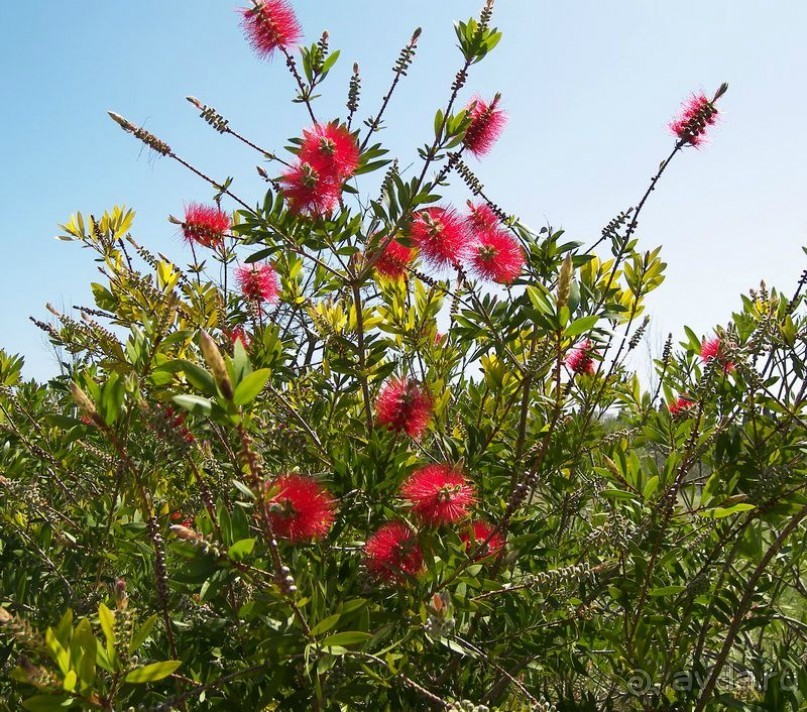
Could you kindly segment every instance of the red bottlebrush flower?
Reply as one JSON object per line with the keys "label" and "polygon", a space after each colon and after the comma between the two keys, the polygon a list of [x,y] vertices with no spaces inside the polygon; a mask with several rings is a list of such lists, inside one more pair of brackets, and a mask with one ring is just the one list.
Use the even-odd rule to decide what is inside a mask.
{"label": "red bottlebrush flower", "polygon": [[412,509],[426,524],[437,525],[455,522],[465,517],[468,512],[468,508],[475,500],[473,487],[461,472],[446,465],[435,464],[426,466],[415,471],[402,485],[400,494],[412,505]]}
{"label": "red bottlebrush flower", "polygon": [[669,123],[669,128],[679,139],[696,147],[702,144],[706,136],[706,129],[715,123],[718,117],[718,110],[703,93],[691,97],[683,103],[680,114]]}
{"label": "red bottlebrush flower", "polygon": [[283,194],[287,202],[290,211],[299,214],[305,214],[315,217],[321,216],[334,210],[338,206],[341,193],[341,183],[320,174],[311,164],[301,163],[292,167],[283,174],[279,180]]}
{"label": "red bottlebrush flower", "polygon": [[249,42],[258,55],[262,57],[270,57],[277,47],[284,49],[297,43],[302,37],[302,32],[294,12],[285,0],[262,0],[255,7],[240,9],[243,16],[242,25]]}
{"label": "red bottlebrush flower", "polygon": [[460,534],[460,539],[465,545],[467,551],[471,552],[484,543],[487,542],[484,548],[478,552],[475,558],[483,558],[497,554],[503,550],[505,543],[504,537],[498,532],[494,533],[496,528],[483,520],[478,520],[471,523],[468,529]]}
{"label": "red bottlebrush flower", "polygon": [[309,164],[321,177],[341,183],[353,176],[359,164],[360,152],[356,140],[346,127],[333,123],[323,125],[318,123],[311,129],[303,132],[303,142],[298,155],[300,162]]}
{"label": "red bottlebrush flower", "polygon": [[510,284],[521,274],[525,261],[524,251],[516,238],[504,230],[491,230],[478,235],[477,240],[472,249],[471,262],[476,273],[482,277],[496,282],[500,284]]}
{"label": "red bottlebrush flower", "polygon": [[507,121],[506,113],[498,107],[499,101],[498,94],[489,105],[478,97],[467,106],[471,121],[464,138],[464,146],[478,158],[489,152],[500,135]]}
{"label": "red bottlebrush flower", "polygon": [[498,228],[500,224],[500,219],[487,203],[481,203],[476,205],[468,200],[469,213],[466,218],[470,231],[475,234],[486,232]]}
{"label": "red bottlebrush flower", "polygon": [[233,346],[239,341],[241,342],[245,350],[249,349],[251,338],[249,334],[240,326],[237,326],[230,330],[228,335]]}
{"label": "red bottlebrush flower", "polygon": [[186,208],[184,221],[182,225],[183,237],[190,243],[195,243],[209,248],[218,246],[222,244],[225,233],[229,230],[231,225],[229,216],[216,207],[191,203]]}
{"label": "red bottlebrush flower", "polygon": [[668,404],[669,413],[673,416],[685,415],[694,404],[692,400],[679,396],[675,402]]}
{"label": "red bottlebrush flower", "polygon": [[247,300],[255,302],[276,302],[279,295],[279,287],[276,272],[270,264],[249,264],[238,267],[236,271],[236,277],[239,283],[243,295]]}
{"label": "red bottlebrush flower", "polygon": [[184,526],[189,528],[193,526],[194,522],[194,518],[191,516],[187,516],[179,510],[176,510],[171,513],[170,518],[172,522],[178,523]]}
{"label": "red bottlebrush flower", "polygon": [[416,576],[423,570],[423,555],[414,532],[404,522],[390,522],[383,525],[367,539],[365,546],[366,565],[370,572],[382,579],[392,582],[404,582],[407,576]]}
{"label": "red bottlebrush flower", "polygon": [[396,432],[404,432],[411,437],[416,439],[420,437],[426,429],[431,419],[432,400],[428,392],[412,380],[400,379],[393,379],[382,387],[375,404],[376,418],[378,423]]}
{"label": "red bottlebrush flower", "polygon": [[375,268],[379,273],[389,277],[397,278],[405,274],[407,266],[410,264],[414,256],[414,250],[405,246],[396,240],[391,240],[385,247],[374,264]]}
{"label": "red bottlebrush flower", "polygon": [[706,339],[702,342],[700,356],[703,361],[707,362],[711,359],[716,359],[722,366],[725,373],[731,372],[734,368],[734,363],[728,360],[724,352],[724,348],[720,338],[715,337],[711,339]]}
{"label": "red bottlebrush flower", "polygon": [[463,259],[468,249],[469,237],[466,223],[454,209],[448,208],[433,207],[416,212],[409,227],[409,235],[418,247],[427,261],[436,267],[440,267],[457,263]]}
{"label": "red bottlebrush flower", "polygon": [[594,361],[592,357],[593,343],[589,340],[585,340],[581,345],[571,350],[567,355],[565,359],[566,365],[575,373],[579,374],[584,373],[590,375],[594,373],[595,369]]}
{"label": "red bottlebrush flower", "polygon": [[276,536],[295,542],[325,538],[333,523],[335,503],[331,495],[316,481],[308,477],[295,474],[281,475],[275,480],[266,484],[267,491],[270,495],[267,500],[267,506],[273,531]]}

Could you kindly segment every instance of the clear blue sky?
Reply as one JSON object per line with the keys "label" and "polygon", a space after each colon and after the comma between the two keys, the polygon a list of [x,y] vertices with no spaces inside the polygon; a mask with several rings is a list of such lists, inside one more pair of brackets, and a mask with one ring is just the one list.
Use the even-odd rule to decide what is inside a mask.
{"label": "clear blue sky", "polygon": [[[688,150],[668,172],[644,214],[639,233],[646,248],[663,244],[669,277],[651,302],[656,334],[681,333],[685,322],[701,333],[728,319],[740,293],[763,279],[790,291],[806,260],[799,246],[807,243],[807,93],[803,79],[807,74],[807,4],[801,0],[712,0],[705,2],[499,0],[495,20],[505,37],[494,53],[473,71],[465,94],[502,92],[511,122],[495,150],[476,168],[494,200],[532,226],[563,226],[571,238],[589,243],[618,211],[635,203],[673,142],[664,127],[688,93],[730,81],[731,89],[721,104],[725,117],[704,150]],[[206,127],[183,98],[190,93],[221,110],[236,128],[268,148],[278,148],[308,124],[303,109],[287,102],[293,88],[281,61],[258,61],[242,38],[233,0],[111,2],[104,0],[25,2],[0,2],[2,110],[0,114],[1,301],[0,346],[26,355],[28,376],[47,377],[57,370],[46,342],[27,316],[49,317],[43,305],[87,304],[95,267],[86,250],[51,239],[72,211],[98,212],[124,202],[138,212],[133,232],[142,243],[182,260],[185,249],[165,217],[182,212],[183,202],[209,199],[212,191],[172,162],[154,159],[106,117],[110,108],[158,134],[180,154],[218,177],[235,176],[235,190],[253,202],[263,190],[255,174],[256,154]],[[418,24],[424,29],[417,61],[393,103],[383,137],[406,165],[419,145],[429,139],[435,109],[443,103],[459,62],[451,22],[477,13],[482,0],[371,2],[364,0],[294,0],[308,42],[327,28],[342,56],[320,99],[319,114],[330,118],[342,113],[350,67],[358,60],[363,72],[362,119],[376,110],[399,48]]]}

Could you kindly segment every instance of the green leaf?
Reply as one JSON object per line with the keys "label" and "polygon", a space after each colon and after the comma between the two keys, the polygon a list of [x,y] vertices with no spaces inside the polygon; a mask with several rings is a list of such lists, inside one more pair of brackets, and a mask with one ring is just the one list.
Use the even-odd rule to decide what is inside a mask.
{"label": "green leaf", "polygon": [[115,619],[114,615],[102,602],[98,608],[99,619],[100,625],[106,639],[107,655],[112,659],[115,643],[115,633],[114,631]]}
{"label": "green leaf", "polygon": [[95,680],[97,651],[98,644],[88,620],[84,618],[79,623],[75,630],[74,637],[74,646],[77,646],[81,653],[77,668],[78,675],[83,684],[91,688]]}
{"label": "green leaf", "polygon": [[75,698],[62,695],[37,695],[22,702],[23,709],[33,712],[50,712],[56,710],[64,710],[70,708],[74,702]]}
{"label": "green leaf", "polygon": [[361,643],[373,638],[373,635],[365,632],[357,631],[347,631],[345,632],[337,633],[326,638],[322,642],[323,647],[343,646]]}
{"label": "green leaf", "polygon": [[233,402],[237,405],[246,405],[256,398],[266,384],[271,373],[270,369],[260,369],[246,376],[237,386],[234,393]]}
{"label": "green leaf", "polygon": [[158,618],[156,614],[148,618],[133,635],[129,645],[129,653],[132,654],[136,652],[145,641],[147,638]]}
{"label": "green leaf", "polygon": [[727,508],[718,507],[701,513],[703,517],[718,519],[727,517],[739,513],[754,509],[756,505],[749,503],[739,503]]}
{"label": "green leaf", "polygon": [[636,495],[630,492],[618,489],[604,489],[600,491],[601,495],[617,499],[635,499]]}
{"label": "green leaf", "polygon": [[565,331],[565,336],[570,337],[576,336],[587,332],[595,326],[599,319],[595,314],[591,316],[586,316],[575,320]]}
{"label": "green leaf", "polygon": [[63,683],[63,687],[66,691],[70,692],[74,692],[78,679],[77,674],[75,670],[70,670],[65,676]]}
{"label": "green leaf", "polygon": [[657,588],[648,591],[648,595],[655,597],[671,596],[676,595],[686,590],[686,586],[674,585],[670,586]]}
{"label": "green leaf", "polygon": [[331,630],[336,625],[341,617],[341,613],[336,613],[325,618],[320,621],[311,629],[311,635],[316,636]]}
{"label": "green leaf", "polygon": [[657,491],[659,484],[659,476],[655,475],[649,479],[645,486],[643,493],[643,498],[646,500],[651,498],[653,494]]}
{"label": "green leaf", "polygon": [[242,539],[234,543],[228,550],[228,556],[234,560],[239,561],[252,552],[256,542],[256,538],[248,538],[246,539]]}
{"label": "green leaf", "polygon": [[175,404],[188,411],[200,415],[209,415],[212,411],[212,405],[209,399],[194,395],[188,394],[181,394],[173,397],[172,400]]}
{"label": "green leaf", "polygon": [[161,680],[170,675],[179,668],[182,662],[178,660],[170,660],[162,662],[154,663],[133,670],[126,675],[125,681],[134,684],[139,684]]}

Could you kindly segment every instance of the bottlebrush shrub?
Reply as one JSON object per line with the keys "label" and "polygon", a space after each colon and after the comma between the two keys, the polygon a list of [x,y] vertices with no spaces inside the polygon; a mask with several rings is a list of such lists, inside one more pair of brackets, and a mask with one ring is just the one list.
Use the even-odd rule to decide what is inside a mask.
{"label": "bottlebrush shrub", "polygon": [[[465,154],[489,149],[501,126],[506,97],[481,104],[466,86],[471,70],[499,41],[489,1],[479,17],[456,25],[461,59],[449,94],[413,173],[403,173],[378,140],[390,92],[368,122],[357,122],[362,83],[355,67],[344,118],[320,117],[315,96],[336,60],[326,37],[295,52],[301,29],[291,4],[259,1],[242,14],[243,27],[259,55],[284,54],[304,113],[289,155],[259,152],[268,189],[256,204],[238,195],[232,182],[202,178],[200,195],[176,197],[192,261],[185,270],[132,237],[133,213],[125,209],[69,220],[60,238],[92,249],[104,278],[91,286],[95,304],[38,324],[68,357],[62,375],[43,385],[20,380],[21,358],[0,355],[0,640],[4,650],[0,708],[18,710],[394,710],[799,709],[807,695],[804,667],[805,463],[805,279],[792,296],[763,286],[746,297],[726,326],[667,345],[656,364],[657,386],[647,393],[624,363],[645,332],[644,300],[664,279],[660,250],[639,248],[637,224],[666,167],[682,153],[694,160],[726,87],[686,103],[670,153],[635,206],[619,214],[588,248],[547,227],[535,232],[498,206]],[[117,124],[162,156],[192,167],[178,149],[114,113]],[[225,139],[246,140],[213,108],[190,100]],[[414,59],[420,33],[415,32],[394,65],[393,91]]]}

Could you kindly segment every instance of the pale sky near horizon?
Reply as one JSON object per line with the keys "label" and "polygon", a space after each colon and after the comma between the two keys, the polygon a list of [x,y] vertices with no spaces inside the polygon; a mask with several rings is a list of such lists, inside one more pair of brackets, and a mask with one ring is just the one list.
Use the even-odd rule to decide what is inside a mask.
{"label": "pale sky near horizon", "polygon": [[[666,3],[645,0],[554,2],[544,0],[498,0],[494,21],[505,37],[488,59],[473,69],[462,100],[500,91],[511,120],[492,154],[473,165],[494,200],[535,228],[548,224],[566,229],[568,238],[589,244],[614,215],[636,202],[674,141],[665,126],[691,91],[712,92],[724,80],[731,86],[721,103],[722,118],[704,149],[687,149],[668,170],[642,216],[638,237],[647,249],[662,244],[668,278],[650,300],[654,339],[670,332],[682,339],[684,323],[703,334],[729,319],[743,293],[763,280],[790,293],[807,261],[800,247],[807,244],[807,87],[807,3],[801,1],[721,0]],[[210,200],[211,190],[171,161],[154,159],[106,117],[109,108],[147,126],[186,158],[217,177],[235,176],[235,190],[254,203],[264,191],[255,171],[259,156],[204,124],[183,98],[190,93],[221,110],[236,129],[275,151],[309,124],[303,108],[288,102],[294,88],[282,62],[256,59],[241,35],[234,0],[197,0],[193,5],[163,0],[116,3],[100,0],[45,2],[0,2],[0,24],[6,31],[0,50],[0,144],[1,274],[0,347],[26,355],[26,376],[48,378],[58,370],[46,340],[27,317],[49,318],[44,305],[90,304],[88,283],[97,279],[91,255],[74,244],[54,241],[58,226],[77,210],[99,214],[118,203],[138,211],[132,234],[142,243],[184,262],[187,250],[166,216],[181,213],[184,202]],[[360,62],[363,80],[361,119],[375,112],[391,78],[391,65],[416,25],[424,28],[416,61],[392,103],[382,138],[406,166],[430,137],[435,109],[443,105],[460,60],[451,23],[477,13],[482,0],[385,2],[293,0],[308,42],[314,42],[325,28],[342,55],[325,87],[317,110],[328,119],[342,114],[352,61]]]}

